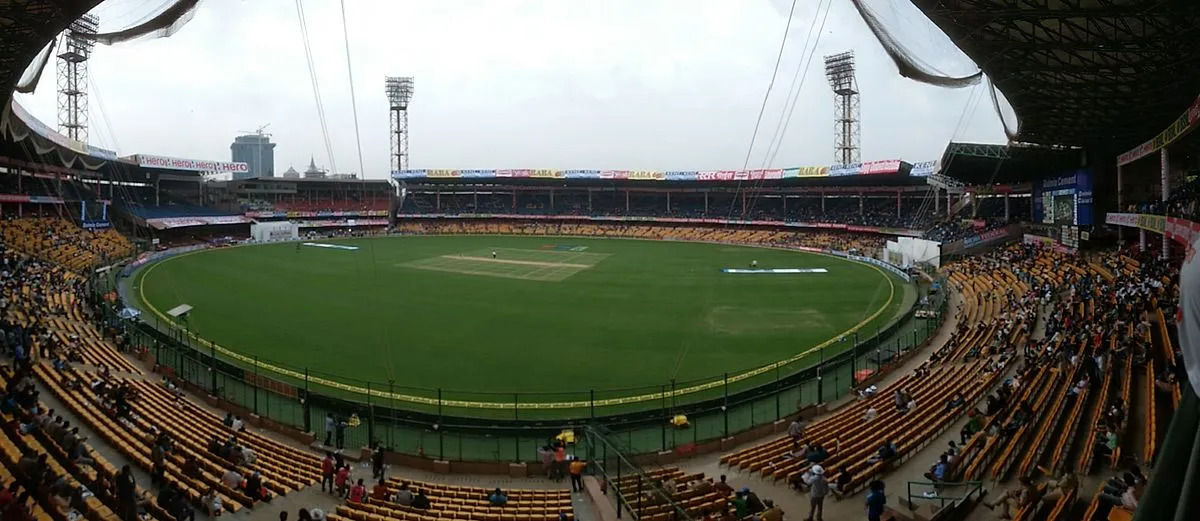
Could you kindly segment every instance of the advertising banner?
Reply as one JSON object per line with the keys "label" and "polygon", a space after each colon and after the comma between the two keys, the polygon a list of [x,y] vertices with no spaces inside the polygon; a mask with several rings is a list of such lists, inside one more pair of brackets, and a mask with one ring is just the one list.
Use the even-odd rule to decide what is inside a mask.
{"label": "advertising banner", "polygon": [[1138,220],[1138,214],[1126,213],[1108,213],[1105,219],[1105,223],[1115,225],[1130,227],[1136,227]]}
{"label": "advertising banner", "polygon": [[1007,229],[996,229],[973,236],[968,237],[963,240],[964,246],[966,248],[970,248],[997,239],[1005,237],[1007,234]]}
{"label": "advertising banner", "polygon": [[902,162],[898,159],[888,160],[871,161],[862,163],[860,167],[859,173],[864,175],[879,174],[893,174],[899,171]]}
{"label": "advertising banner", "polygon": [[783,178],[783,169],[759,169],[757,170],[752,170],[747,172],[749,180],[775,180]]}
{"label": "advertising banner", "polygon": [[1137,227],[1152,232],[1162,234],[1166,228],[1166,217],[1160,215],[1138,214]]}
{"label": "advertising banner", "polygon": [[670,181],[697,181],[698,172],[694,171],[669,171],[664,173],[665,180]]}
{"label": "advertising banner", "polygon": [[1023,228],[1019,225],[1011,225],[1006,227],[992,230],[942,245],[941,252],[943,256],[962,252],[968,249],[998,241],[1003,239],[1018,237],[1023,234]]}
{"label": "advertising banner", "polygon": [[1190,246],[1200,235],[1200,224],[1183,219],[1158,215],[1122,213],[1108,213],[1105,220],[1106,224],[1130,227],[1141,229],[1154,233],[1163,234],[1175,241]]}
{"label": "advertising banner", "polygon": [[564,174],[567,179],[601,179],[601,170],[564,170]]}
{"label": "advertising banner", "polygon": [[786,179],[795,178],[824,177],[829,176],[829,167],[825,166],[806,166],[802,167],[788,168],[782,170],[782,178]]}
{"label": "advertising banner", "polygon": [[923,236],[923,231],[906,229],[862,226],[854,226],[836,223],[816,223],[758,220],[719,219],[703,218],[683,218],[626,216],[541,215],[517,214],[438,213],[434,214],[400,214],[401,219],[437,219],[444,218],[479,219],[553,220],[612,222],[638,222],[683,223],[723,225],[754,225],[796,228],[812,228],[828,230],[842,230],[858,232],[917,237]]}
{"label": "advertising banner", "polygon": [[909,174],[911,176],[915,176],[922,177],[929,176],[935,173],[939,170],[939,160],[934,160],[930,161],[925,161],[914,163],[913,164]]}
{"label": "advertising banner", "polygon": [[848,176],[859,175],[861,171],[862,165],[861,163],[853,163],[855,164],[843,165],[833,165],[829,167],[829,175],[833,177]]}
{"label": "advertising banner", "polygon": [[250,219],[244,216],[219,216],[164,218],[147,219],[146,224],[151,227],[159,230],[185,227],[215,225],[245,224],[252,223]]}
{"label": "advertising banner", "polygon": [[62,198],[50,196],[32,196],[20,194],[0,194],[0,203],[20,203],[43,204],[65,204]]}
{"label": "advertising banner", "polygon": [[697,181],[733,181],[735,172],[730,170],[725,170],[721,171],[701,171],[697,173]]}
{"label": "advertising banner", "polygon": [[628,180],[650,180],[652,181],[656,180],[660,181],[665,179],[664,173],[660,171],[628,171]]}
{"label": "advertising banner", "polygon": [[[601,170],[571,169],[567,170],[545,169],[502,169],[492,170],[414,169],[391,172],[393,179],[448,178],[481,179],[496,178],[519,178],[583,180],[599,179],[612,180],[657,181],[713,181],[717,182],[774,180],[839,176],[886,174],[897,173],[902,165],[901,160],[883,160],[849,165],[823,166],[807,166],[778,169],[756,169],[744,171],[730,170],[701,171]],[[159,164],[161,168],[188,169],[183,167],[198,166],[185,160],[166,158],[157,158],[149,162]],[[937,160],[914,165],[913,175],[929,175],[937,165]],[[212,162],[193,162],[212,166]]]}
{"label": "advertising banner", "polygon": [[1170,125],[1158,135],[1146,142],[1118,156],[1117,162],[1118,166],[1126,165],[1149,155],[1174,142],[1195,128],[1200,121],[1200,95],[1194,102]]}
{"label": "advertising banner", "polygon": [[247,163],[176,158],[143,154],[138,154],[133,157],[138,165],[145,168],[155,168],[190,171],[225,173],[242,173],[250,171]]}

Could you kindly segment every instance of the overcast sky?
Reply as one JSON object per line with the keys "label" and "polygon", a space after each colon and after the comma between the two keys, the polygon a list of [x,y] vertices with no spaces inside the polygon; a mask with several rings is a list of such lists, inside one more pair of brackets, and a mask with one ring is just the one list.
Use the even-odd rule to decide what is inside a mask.
{"label": "overcast sky", "polygon": [[[366,178],[383,178],[389,170],[388,109],[383,90],[384,76],[415,76],[415,95],[409,111],[411,168],[582,168],[648,170],[741,169],[787,22],[790,0],[346,0],[350,50]],[[229,144],[237,134],[266,125],[276,144],[276,174],[292,165],[302,171],[312,155],[319,166],[350,172],[360,171],[339,4],[333,0],[303,1],[333,156],[326,153],[294,0],[205,0],[190,23],[172,37],[96,47],[91,63],[91,143],[126,154],[145,153],[199,159],[230,160]],[[848,0],[799,0],[779,71],[750,163],[750,168],[830,164],[833,160],[833,98],[823,73],[822,56],[852,49],[856,54],[861,100],[863,159],[936,160],[949,140],[1003,143],[1003,132],[987,98],[976,104],[984,87],[948,91],[901,78]],[[964,64],[943,35],[900,0],[880,0],[930,61]],[[832,2],[799,98],[778,154],[766,153],[798,67],[807,58],[806,39]],[[166,0],[111,0],[97,9],[104,31],[128,26]],[[55,74],[51,65],[34,95],[17,97],[38,118],[55,127]]]}

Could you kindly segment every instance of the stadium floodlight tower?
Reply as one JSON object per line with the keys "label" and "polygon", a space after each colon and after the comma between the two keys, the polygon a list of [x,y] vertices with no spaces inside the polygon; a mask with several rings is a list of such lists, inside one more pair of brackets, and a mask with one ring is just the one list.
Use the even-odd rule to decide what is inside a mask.
{"label": "stadium floodlight tower", "polygon": [[408,170],[409,157],[408,142],[408,123],[407,110],[413,94],[414,86],[414,77],[385,77],[385,91],[389,102],[391,142],[391,167],[393,171]]}
{"label": "stadium floodlight tower", "polygon": [[58,95],[57,100],[59,132],[86,145],[88,141],[88,61],[95,42],[93,37],[98,31],[98,17],[91,14],[86,15],[72,22],[63,33],[59,41],[57,79]]}
{"label": "stadium floodlight tower", "polygon": [[835,124],[835,163],[843,166],[860,162],[860,124],[859,120],[860,108],[859,94],[856,83],[854,57],[853,50],[825,57],[825,72],[834,94],[835,106],[834,120]]}
{"label": "stadium floodlight tower", "polygon": [[[385,80],[385,92],[389,101],[390,125],[390,164],[392,172],[407,170],[409,166],[408,121],[407,109],[412,97],[414,89],[414,82],[413,77],[397,77],[387,76]],[[401,180],[396,180],[389,175],[389,182],[392,186],[394,192],[389,207],[389,227],[394,228],[398,211],[402,206],[407,193],[406,184]]]}

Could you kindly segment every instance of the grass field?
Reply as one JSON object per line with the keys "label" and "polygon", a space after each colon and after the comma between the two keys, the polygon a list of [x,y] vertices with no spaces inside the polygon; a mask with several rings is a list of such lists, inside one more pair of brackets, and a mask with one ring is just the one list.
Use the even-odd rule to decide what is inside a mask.
{"label": "grass field", "polygon": [[[564,391],[609,390],[605,395],[631,394],[674,381],[687,382],[732,374],[794,356],[862,324],[870,331],[891,320],[912,297],[910,288],[875,268],[824,255],[721,245],[605,239],[532,237],[448,236],[330,241],[345,248],[298,247],[293,243],[214,250],[173,258],[141,270],[133,281],[144,306],[163,311],[184,303],[194,306],[189,319],[190,330],[233,351],[329,375],[351,384],[395,382],[397,388],[417,387],[467,391],[478,400],[506,399],[489,393],[533,393],[522,398],[555,402]],[[721,273],[721,267],[746,268],[753,258],[760,268],[825,268],[829,272],[776,275]]]}

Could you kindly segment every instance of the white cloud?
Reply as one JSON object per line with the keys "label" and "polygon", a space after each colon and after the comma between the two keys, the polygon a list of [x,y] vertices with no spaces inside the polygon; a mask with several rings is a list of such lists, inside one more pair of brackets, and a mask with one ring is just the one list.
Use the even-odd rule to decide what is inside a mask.
{"label": "white cloud", "polygon": [[[436,1],[360,0],[346,3],[366,176],[381,179],[388,171],[388,117],[382,79],[388,75],[413,75],[417,84],[410,112],[412,167],[483,168],[499,167],[673,169],[740,168],[778,48],[790,2],[707,0]],[[294,4],[283,0],[211,0],[201,5],[193,21],[173,37],[97,48],[92,61],[92,142],[128,154],[139,152],[204,159],[229,159],[229,143],[238,132],[269,123],[276,142],[276,171],[307,164],[310,154],[328,166]],[[971,91],[948,91],[902,79],[850,5],[835,0],[782,147],[772,166],[827,164],[833,159],[832,95],[822,74],[821,56],[855,49],[862,102],[863,158],[923,160],[938,156],[950,138],[1001,142],[1000,125],[988,105],[977,109],[962,133],[953,134]],[[339,2],[306,0],[304,6],[337,169],[358,171]],[[800,2],[751,166],[761,165],[809,27],[818,13],[816,0]],[[56,116],[53,72],[48,70],[37,94],[18,99],[52,127]],[[106,24],[125,22],[144,1],[112,0],[97,11]]]}

